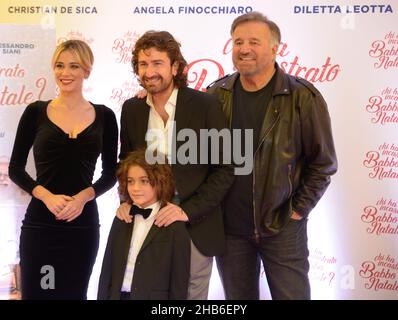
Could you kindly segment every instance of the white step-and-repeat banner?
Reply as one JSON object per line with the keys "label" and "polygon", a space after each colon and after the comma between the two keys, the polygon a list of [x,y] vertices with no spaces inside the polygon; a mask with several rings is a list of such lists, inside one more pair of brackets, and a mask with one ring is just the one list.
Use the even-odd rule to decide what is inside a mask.
{"label": "white step-and-repeat banner", "polygon": [[[68,39],[82,39],[90,45],[95,55],[94,69],[84,88],[86,98],[96,103],[102,103],[112,108],[119,118],[122,102],[140,89],[131,68],[131,52],[138,37],[148,30],[168,30],[181,42],[184,55],[189,64],[188,78],[190,87],[201,90],[216,79],[233,71],[229,30],[233,19],[241,14],[255,10],[262,12],[278,23],[283,34],[277,60],[286,72],[308,79],[323,93],[329,107],[340,168],[325,195],[309,217],[310,276],[313,299],[397,299],[398,293],[398,3],[394,1],[369,0],[341,1],[281,1],[277,4],[273,1],[227,1],[223,6],[207,0],[114,0],[60,0],[56,1],[26,0],[22,1],[2,0],[0,4],[0,299],[16,298],[19,235],[21,221],[30,198],[9,180],[7,169],[18,120],[26,105],[38,99],[45,100],[53,98],[56,93],[50,63],[51,56],[56,44]],[[101,245],[90,283],[88,297],[95,299],[101,262],[108,233],[118,202],[117,192],[115,188],[98,199],[101,222]],[[213,269],[209,299],[224,299],[216,268]],[[268,299],[269,293],[265,281],[261,281],[261,298]],[[34,175],[33,161],[30,156],[28,170]]]}

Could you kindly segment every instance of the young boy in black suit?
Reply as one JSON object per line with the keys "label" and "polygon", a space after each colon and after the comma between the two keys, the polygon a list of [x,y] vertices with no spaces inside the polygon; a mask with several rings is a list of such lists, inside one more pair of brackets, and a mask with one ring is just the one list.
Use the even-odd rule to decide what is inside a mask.
{"label": "young boy in black suit", "polygon": [[109,235],[99,282],[98,295],[98,300],[181,300],[187,298],[188,283],[190,270],[190,238],[184,222],[176,221],[169,226],[160,228],[153,224],[158,211],[170,201],[174,194],[175,189],[170,165],[164,164],[148,164],[145,158],[145,151],[133,151],[120,163],[117,173],[119,184],[119,193],[122,199],[132,204],[130,213],[133,217],[133,223],[127,223],[115,217]]}

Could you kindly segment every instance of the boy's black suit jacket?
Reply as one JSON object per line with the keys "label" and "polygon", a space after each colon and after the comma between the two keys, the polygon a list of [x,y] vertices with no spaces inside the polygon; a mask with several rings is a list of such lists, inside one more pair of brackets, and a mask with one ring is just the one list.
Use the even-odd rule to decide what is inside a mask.
{"label": "boy's black suit jacket", "polygon": [[[185,300],[187,296],[190,268],[190,237],[183,222],[175,222],[167,227],[158,227],[153,224],[144,242],[136,260],[131,290],[131,300]],[[119,300],[126,267],[134,223],[126,223],[115,216],[109,235],[102,266],[98,289],[98,300]]]}

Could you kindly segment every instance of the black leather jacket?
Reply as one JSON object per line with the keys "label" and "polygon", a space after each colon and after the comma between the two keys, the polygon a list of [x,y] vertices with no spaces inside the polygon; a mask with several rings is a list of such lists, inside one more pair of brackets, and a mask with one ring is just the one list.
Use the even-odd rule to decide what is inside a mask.
{"label": "black leather jacket", "polygon": [[[288,75],[276,63],[276,79],[271,100],[267,108],[260,133],[259,145],[254,154],[253,195],[255,234],[261,236],[266,236],[277,234],[288,222],[293,210],[306,218],[322,196],[330,183],[330,178],[337,170],[337,162],[332,135],[330,119],[326,103],[319,91],[310,83],[306,80]],[[238,72],[217,81],[208,87],[208,92],[217,96],[221,102],[231,127],[234,83],[238,78]]]}

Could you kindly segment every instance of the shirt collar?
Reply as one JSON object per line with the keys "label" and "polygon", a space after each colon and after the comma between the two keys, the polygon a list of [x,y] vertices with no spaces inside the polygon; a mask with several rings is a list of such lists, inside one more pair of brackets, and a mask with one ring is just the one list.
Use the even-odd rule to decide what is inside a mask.
{"label": "shirt collar", "polygon": [[[169,106],[175,107],[176,105],[178,92],[178,88],[175,87],[172,92],[166,104],[166,106],[171,105]],[[154,108],[153,99],[152,101],[152,96],[149,92],[146,99],[146,103],[152,108]],[[166,110],[167,112],[167,107]]]}

